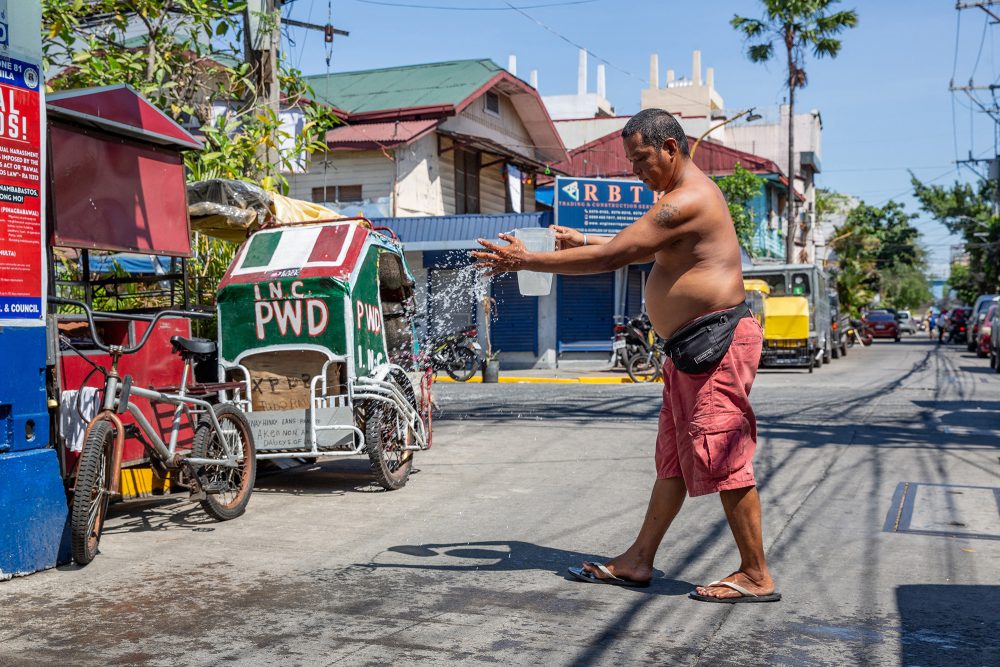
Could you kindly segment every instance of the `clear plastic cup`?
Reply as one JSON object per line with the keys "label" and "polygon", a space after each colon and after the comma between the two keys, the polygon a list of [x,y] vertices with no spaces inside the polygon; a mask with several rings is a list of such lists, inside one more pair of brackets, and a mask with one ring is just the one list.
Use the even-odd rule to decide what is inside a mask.
{"label": "clear plastic cup", "polygon": [[[554,252],[556,238],[554,229],[547,227],[536,227],[534,228],[523,228],[514,230],[514,236],[523,242],[527,250],[531,252]],[[521,270],[517,272],[519,292],[524,296],[542,296],[547,295],[551,292],[552,278],[552,273]]]}

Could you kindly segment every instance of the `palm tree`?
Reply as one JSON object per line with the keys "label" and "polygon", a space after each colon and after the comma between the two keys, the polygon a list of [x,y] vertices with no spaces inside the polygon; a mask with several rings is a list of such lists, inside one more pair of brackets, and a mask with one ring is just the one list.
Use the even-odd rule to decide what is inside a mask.
{"label": "palm tree", "polygon": [[776,43],[785,47],[787,57],[789,100],[788,142],[788,181],[786,258],[789,263],[794,262],[794,208],[793,189],[795,171],[794,164],[794,115],[795,89],[806,86],[807,80],[804,64],[807,48],[816,58],[828,57],[835,58],[840,51],[841,41],[833,36],[857,25],[858,19],[855,10],[831,11],[840,0],[760,0],[764,6],[764,16],[759,20],[736,15],[729,23],[747,39],[747,56],[752,62],[761,63],[769,61],[774,54]]}

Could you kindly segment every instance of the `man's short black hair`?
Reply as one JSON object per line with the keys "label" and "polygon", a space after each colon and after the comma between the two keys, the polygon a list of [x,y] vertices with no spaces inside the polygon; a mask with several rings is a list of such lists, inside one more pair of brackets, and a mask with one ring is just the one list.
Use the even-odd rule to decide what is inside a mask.
{"label": "man's short black hair", "polygon": [[624,139],[640,132],[643,145],[652,146],[660,149],[667,138],[672,138],[676,140],[681,154],[686,157],[690,156],[689,148],[686,134],[674,116],[665,110],[652,108],[642,110],[633,116],[627,123],[623,129],[621,135]]}

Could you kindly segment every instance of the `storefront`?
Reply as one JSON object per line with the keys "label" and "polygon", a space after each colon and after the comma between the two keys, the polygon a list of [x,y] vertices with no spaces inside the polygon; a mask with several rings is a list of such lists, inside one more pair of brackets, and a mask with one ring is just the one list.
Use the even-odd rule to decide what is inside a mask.
{"label": "storefront", "polygon": [[490,300],[490,342],[505,368],[547,368],[582,360],[591,361],[609,359],[615,319],[636,314],[642,309],[642,278],[648,267],[633,267],[613,273],[578,276],[556,276],[550,295],[530,298],[519,293],[516,274],[496,277],[487,285],[473,268],[469,251],[478,248],[477,238],[495,239],[499,233],[519,228],[552,225],[552,213],[538,213],[395,218],[374,219],[373,225],[391,227],[401,240],[417,281],[418,303],[426,316],[425,333],[435,334],[456,331],[466,326],[477,325],[485,348],[486,295]]}

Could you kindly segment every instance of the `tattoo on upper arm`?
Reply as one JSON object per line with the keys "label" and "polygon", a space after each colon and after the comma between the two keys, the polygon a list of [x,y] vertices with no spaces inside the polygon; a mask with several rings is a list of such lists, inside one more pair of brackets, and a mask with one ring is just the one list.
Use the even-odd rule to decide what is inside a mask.
{"label": "tattoo on upper arm", "polygon": [[679,211],[678,206],[665,202],[654,215],[654,222],[662,227],[669,227],[676,218]]}

